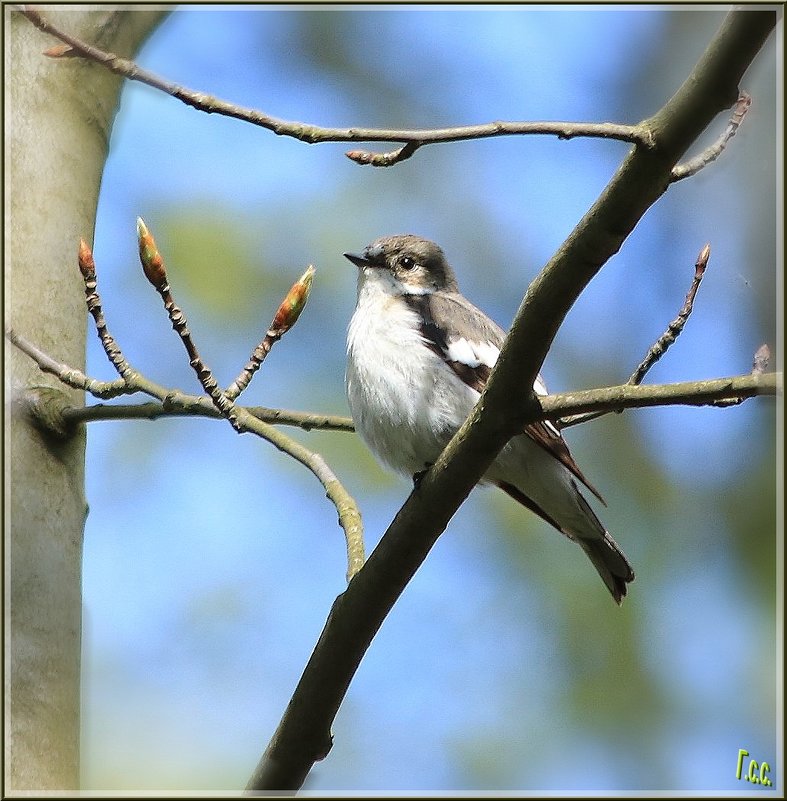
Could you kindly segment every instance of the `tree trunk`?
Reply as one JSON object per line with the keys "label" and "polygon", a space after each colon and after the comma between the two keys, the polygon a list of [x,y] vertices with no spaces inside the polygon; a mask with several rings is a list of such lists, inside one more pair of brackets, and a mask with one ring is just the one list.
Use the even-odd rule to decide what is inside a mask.
{"label": "tree trunk", "polygon": [[[7,704],[6,791],[74,790],[79,786],[81,601],[82,538],[86,507],[83,487],[85,436],[83,429],[60,438],[33,425],[23,403],[32,387],[53,387],[70,405],[83,403],[82,393],[65,390],[52,376],[44,376],[22,352],[6,347],[11,412],[6,454],[10,476],[7,550],[9,591]],[[6,80],[6,322],[59,360],[82,370],[85,356],[85,299],[76,259],[79,238],[92,239],[101,174],[107,154],[111,125],[119,100],[121,81],[99,66],[74,59],[48,59],[41,53],[58,42],[35,28],[22,14],[6,6],[5,62]],[[75,35],[129,57],[164,16],[161,10],[127,11],[97,7],[60,7],[36,7],[42,16]]]}

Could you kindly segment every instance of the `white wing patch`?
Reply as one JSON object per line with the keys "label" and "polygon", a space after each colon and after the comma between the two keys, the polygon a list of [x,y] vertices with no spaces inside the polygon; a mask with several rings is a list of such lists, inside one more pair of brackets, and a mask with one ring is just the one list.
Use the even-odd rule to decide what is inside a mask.
{"label": "white wing patch", "polygon": [[491,369],[495,364],[500,350],[489,342],[478,343],[469,341],[463,337],[453,340],[448,344],[446,356],[448,360],[464,364],[471,368],[476,368],[483,364]]}
{"label": "white wing patch", "polygon": [[[537,395],[545,396],[549,394],[546,386],[540,375],[538,375],[534,383],[533,388]],[[551,432],[555,437],[561,437],[560,431],[557,428],[551,421],[547,420],[543,423]]]}

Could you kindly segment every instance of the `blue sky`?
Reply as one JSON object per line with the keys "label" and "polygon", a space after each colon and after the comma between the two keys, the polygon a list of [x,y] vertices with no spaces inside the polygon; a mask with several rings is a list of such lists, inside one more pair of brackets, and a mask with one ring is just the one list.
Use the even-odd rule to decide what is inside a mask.
{"label": "blue sky", "polygon": [[[777,762],[776,612],[773,575],[775,405],[764,399],[729,410],[674,408],[612,416],[568,433],[574,456],[609,501],[602,517],[635,564],[638,577],[622,610],[614,608],[582,554],[505,498],[477,490],[458,513],[384,625],[361,666],[335,722],[333,751],[314,771],[306,788],[317,791],[746,791],[734,775],[738,749]],[[141,214],[156,236],[203,356],[225,384],[234,377],[265,329],[284,291],[310,262],[317,267],[313,296],[298,326],[278,345],[247,393],[247,403],[347,414],[343,393],[344,335],[354,302],[354,271],[340,256],[384,234],[411,231],[439,241],[457,271],[464,293],[507,327],[529,282],[597,196],[626,152],[624,143],[521,137],[427,147],[390,171],[358,167],[342,156],[347,144],[308,146],[233,120],[202,114],[137,83],[124,89],[102,186],[94,246],[107,322],[129,360],[162,384],[198,391],[180,345],[137,265],[134,220]],[[233,790],[243,786],[276,725],[344,579],[343,544],[333,511],[313,478],[273,449],[213,420],[92,423],[88,440],[83,768],[86,789]],[[170,16],[138,55],[139,64],[176,82],[285,118],[329,126],[434,127],[511,118],[636,122],[659,109],[685,78],[723,17],[723,8],[496,6],[347,8],[184,6]],[[748,373],[755,348],[776,336],[776,63],[772,41],[745,78],[755,101],[746,122],[716,165],[669,189],[571,311],[544,368],[545,379],[555,391],[621,383],[680,308],[701,245],[712,241],[711,265],[685,333],[649,376],[654,383]],[[326,457],[362,507],[370,550],[410,491],[406,483],[383,473],[350,434],[292,433]],[[88,364],[92,376],[111,377],[105,357],[91,334]],[[727,123],[721,116],[705,137],[709,143]]]}

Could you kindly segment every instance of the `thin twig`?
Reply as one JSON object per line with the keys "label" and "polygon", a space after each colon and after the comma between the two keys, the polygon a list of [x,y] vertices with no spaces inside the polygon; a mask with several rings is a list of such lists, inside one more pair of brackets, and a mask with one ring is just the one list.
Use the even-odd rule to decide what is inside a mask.
{"label": "thin twig", "polygon": [[94,319],[96,330],[104,350],[109,360],[125,383],[132,379],[134,372],[114,339],[109,332],[103,314],[101,300],[97,290],[97,281],[94,258],[91,250],[84,239],[80,239],[78,254],[78,264],[84,283],[87,310]]}
{"label": "thin twig", "polygon": [[235,406],[234,411],[237,417],[241,432],[248,431],[263,437],[281,451],[294,458],[310,470],[323,485],[327,497],[336,508],[339,523],[345,534],[347,557],[347,569],[346,576],[348,583],[361,568],[365,561],[365,551],[362,520],[358,506],[319,453],[310,450],[282,432],[258,419],[242,407]]}
{"label": "thin twig", "polygon": [[263,339],[255,348],[250,357],[249,361],[237,378],[231,383],[224,393],[229,399],[234,400],[246,389],[254,374],[261,366],[264,360],[270,352],[273,346],[278,339],[271,336],[269,330]]}
{"label": "thin twig", "polygon": [[140,260],[146,277],[161,298],[173,328],[180,338],[189,356],[189,362],[203,388],[221,414],[238,433],[242,433],[242,428],[238,421],[234,403],[221,389],[213,373],[201,358],[191,335],[185,315],[177,305],[172,295],[163,259],[150,232],[142,219],[137,217],[137,226]]}
{"label": "thin twig", "polygon": [[54,359],[18,333],[12,327],[7,327],[5,331],[6,338],[15,346],[31,358],[38,366],[42,372],[53,375],[62,383],[74,389],[85,391],[98,398],[109,399],[126,394],[131,394],[137,390],[129,386],[124,379],[120,379],[110,382],[103,382],[92,379],[82,372]]}
{"label": "thin twig", "polygon": [[564,415],[575,415],[597,411],[606,413],[638,408],[678,405],[702,406],[709,405],[719,405],[732,400],[736,404],[751,397],[781,394],[783,378],[782,373],[762,373],[707,380],[662,384],[635,385],[630,383],[597,389],[538,397],[544,419],[558,419]]}
{"label": "thin twig", "polygon": [[[212,418],[221,418],[221,414],[205,396],[171,394],[166,403],[158,402],[151,402],[132,404],[95,404],[87,406],[70,407],[63,410],[63,418],[73,425],[99,421],[136,420],[142,419],[149,420],[171,417],[196,416]],[[343,432],[354,432],[354,425],[350,418],[342,416],[303,412],[254,406],[255,407],[243,407],[248,413],[265,423],[297,427],[306,431],[317,430]]]}
{"label": "thin twig", "polygon": [[[708,243],[701,250],[695,263],[695,270],[692,282],[682,306],[676,318],[669,323],[666,330],[649,349],[646,355],[627,381],[628,385],[639,385],[647,373],[675,341],[682,331],[693,310],[693,306],[697,291],[704,275],[710,255],[710,244]],[[602,411],[594,411],[563,418],[555,422],[556,426],[561,429],[593,420],[614,410],[609,409]]]}
{"label": "thin twig", "polygon": [[587,137],[617,140],[636,144],[648,148],[653,144],[650,132],[644,126],[607,123],[544,122],[510,122],[496,121],[483,124],[437,129],[412,130],[353,128],[331,128],[275,118],[261,111],[242,107],[204,93],[187,89],[145,70],[132,61],[101,50],[61,30],[43,18],[37,10],[28,6],[17,6],[19,10],[40,30],[56,37],[71,47],[67,51],[50,49],[47,53],[50,57],[81,57],[95,62],[114,73],[164,92],[197,110],[224,115],[262,127],[278,135],[287,136],[311,144],[326,142],[356,142],[387,141],[404,143],[405,147],[387,154],[366,154],[362,151],[351,151],[347,155],[356,162],[378,166],[389,166],[410,156],[423,144],[513,135],[554,135],[561,139]]}
{"label": "thin twig", "polygon": [[665,332],[651,347],[643,360],[638,366],[629,379],[628,384],[639,385],[653,365],[663,356],[681,333],[692,311],[695,298],[707,266],[710,254],[710,244],[708,243],[701,250],[695,263],[695,273],[683,305],[676,318],[670,322]]}
{"label": "thin twig", "polygon": [[734,136],[743,120],[752,102],[750,95],[742,91],[733,109],[732,115],[727,127],[715,142],[699,154],[683,163],[673,167],[671,174],[671,181],[675,182],[694,175],[706,166],[716,160],[723,151],[730,139]]}
{"label": "thin twig", "polygon": [[[653,148],[653,135],[647,126],[612,123],[594,123],[558,121],[495,121],[481,124],[437,129],[409,129],[329,128],[296,121],[286,121],[257,110],[243,107],[204,93],[191,90],[169,81],[142,68],[132,61],[102,50],[66,33],[43,18],[37,10],[28,6],[17,6],[19,10],[40,30],[61,40],[67,47],[51,47],[43,53],[52,58],[83,58],[99,64],[114,73],[164,92],[197,110],[228,116],[307,143],[379,141],[403,142],[403,146],[392,151],[382,153],[363,150],[350,150],[344,155],[359,164],[386,168],[409,158],[423,145],[513,135],[551,135],[563,140],[582,137],[609,139],[632,143],[645,148]],[[749,95],[742,93],[735,107],[730,123],[716,142],[695,158],[673,168],[671,180],[676,181],[694,174],[718,157],[737,130],[751,102]]]}
{"label": "thin twig", "polygon": [[292,286],[281,303],[263,339],[255,348],[247,364],[239,375],[225,391],[225,395],[233,401],[246,389],[252,378],[276,342],[295,325],[308,300],[315,271],[314,266],[310,265],[299,279]]}

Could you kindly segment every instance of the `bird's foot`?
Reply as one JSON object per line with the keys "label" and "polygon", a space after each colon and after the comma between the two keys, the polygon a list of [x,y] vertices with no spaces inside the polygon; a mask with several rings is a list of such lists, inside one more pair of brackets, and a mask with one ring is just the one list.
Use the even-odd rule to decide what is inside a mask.
{"label": "bird's foot", "polygon": [[418,472],[413,475],[413,484],[415,489],[418,489],[424,477],[432,466],[432,463],[428,463],[424,470]]}

